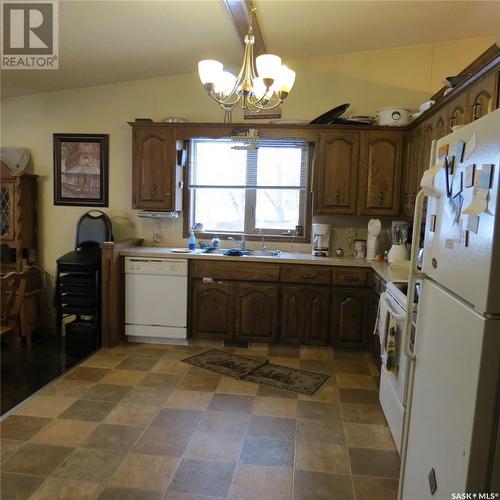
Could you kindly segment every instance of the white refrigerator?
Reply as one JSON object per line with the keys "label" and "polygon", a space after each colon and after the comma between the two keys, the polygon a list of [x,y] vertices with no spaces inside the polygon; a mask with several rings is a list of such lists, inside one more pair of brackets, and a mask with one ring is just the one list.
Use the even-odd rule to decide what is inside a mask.
{"label": "white refrigerator", "polygon": [[[500,399],[500,228],[500,109],[440,139],[432,148],[431,166],[418,197],[415,213],[415,226],[419,223],[425,192],[428,196],[425,230],[424,259],[421,272],[414,264],[419,237],[413,239],[410,286],[417,281],[421,282],[415,340],[412,348],[407,327],[404,347],[410,362],[410,371],[407,406],[403,434],[403,447],[399,499],[408,500],[467,498],[498,498],[493,494],[500,493],[498,430]],[[443,161],[447,150],[448,157],[454,156],[454,161]],[[458,496],[465,493],[478,496]]]}

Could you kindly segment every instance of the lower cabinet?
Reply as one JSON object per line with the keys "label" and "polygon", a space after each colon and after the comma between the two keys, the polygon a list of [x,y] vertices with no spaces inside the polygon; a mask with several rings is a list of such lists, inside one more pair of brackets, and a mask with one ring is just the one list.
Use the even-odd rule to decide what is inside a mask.
{"label": "lower cabinet", "polygon": [[273,342],[277,340],[278,324],[277,312],[278,308],[278,295],[279,286],[274,284],[246,283],[236,283],[235,302],[235,339],[241,341],[264,342]]}
{"label": "lower cabinet", "polygon": [[329,317],[330,287],[326,286],[283,285],[281,288],[280,341],[285,343],[315,345],[325,345],[328,341]]}
{"label": "lower cabinet", "polygon": [[334,347],[355,348],[362,348],[366,347],[371,302],[370,297],[370,290],[365,288],[337,287],[334,291],[330,311],[331,316],[330,323],[331,342]]}
{"label": "lower cabinet", "polygon": [[191,336],[195,337],[231,340],[234,338],[234,322],[233,318],[234,306],[234,284],[230,282],[214,283],[205,283],[201,280],[192,280],[191,321]]}
{"label": "lower cabinet", "polygon": [[[252,342],[278,342],[308,345],[330,345],[348,348],[367,348],[367,329],[373,299],[371,290],[365,286],[366,270],[361,277],[358,285],[339,284],[346,273],[345,269],[327,268],[313,269],[314,273],[322,272],[328,278],[324,284],[288,283],[270,279],[275,277],[262,274],[268,281],[255,274],[238,275],[238,271],[230,270],[236,279],[227,279],[221,276],[227,263],[218,265],[210,263],[211,269],[203,269],[203,274],[195,268],[190,281],[190,318],[188,323],[191,336],[200,338]],[[205,274],[213,275],[210,279],[201,277]],[[286,274],[286,279],[292,279]]]}

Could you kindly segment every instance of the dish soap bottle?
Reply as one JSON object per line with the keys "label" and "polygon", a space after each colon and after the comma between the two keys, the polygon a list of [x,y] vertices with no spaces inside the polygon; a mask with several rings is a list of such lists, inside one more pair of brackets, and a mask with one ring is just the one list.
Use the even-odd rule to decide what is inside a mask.
{"label": "dish soap bottle", "polygon": [[218,235],[214,235],[214,236],[212,240],[212,246],[214,249],[218,249],[220,246],[220,237],[219,239]]}
{"label": "dish soap bottle", "polygon": [[196,238],[193,230],[191,233],[188,240],[188,246],[189,250],[195,250],[196,248]]}

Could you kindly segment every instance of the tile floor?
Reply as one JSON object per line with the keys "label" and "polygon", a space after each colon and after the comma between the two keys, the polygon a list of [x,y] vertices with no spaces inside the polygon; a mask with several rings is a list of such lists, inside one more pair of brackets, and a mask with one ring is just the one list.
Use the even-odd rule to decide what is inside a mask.
{"label": "tile floor", "polygon": [[171,346],[128,344],[111,349],[102,349],[20,407],[1,423],[1,499],[11,499],[188,500],[230,499],[235,500],[390,500],[396,498],[399,458],[378,401],[376,369],[366,352],[333,351],[329,348],[298,347],[258,344],[232,352],[259,357],[266,356],[273,362],[329,374],[330,379],[317,395],[309,397],[220,376],[216,373],[183,363],[183,358],[207,349],[201,345]]}

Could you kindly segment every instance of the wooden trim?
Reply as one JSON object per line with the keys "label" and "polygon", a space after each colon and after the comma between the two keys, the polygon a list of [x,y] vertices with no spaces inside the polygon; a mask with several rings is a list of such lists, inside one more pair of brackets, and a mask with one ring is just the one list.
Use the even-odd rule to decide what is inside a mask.
{"label": "wooden trim", "polygon": [[105,242],[100,244],[101,252],[101,325],[102,347],[113,347],[121,342],[125,341],[125,282],[123,268],[123,261],[120,254],[125,248],[139,246],[143,240],[139,239],[129,239],[121,242]]}
{"label": "wooden trim", "polygon": [[[224,0],[225,6],[232,20],[241,42],[244,47],[245,36],[247,35],[252,14],[251,10],[252,6],[250,0]],[[255,38],[254,49],[254,54],[258,55],[266,53],[266,49],[261,29],[257,17],[254,11],[252,22],[253,34]]]}

